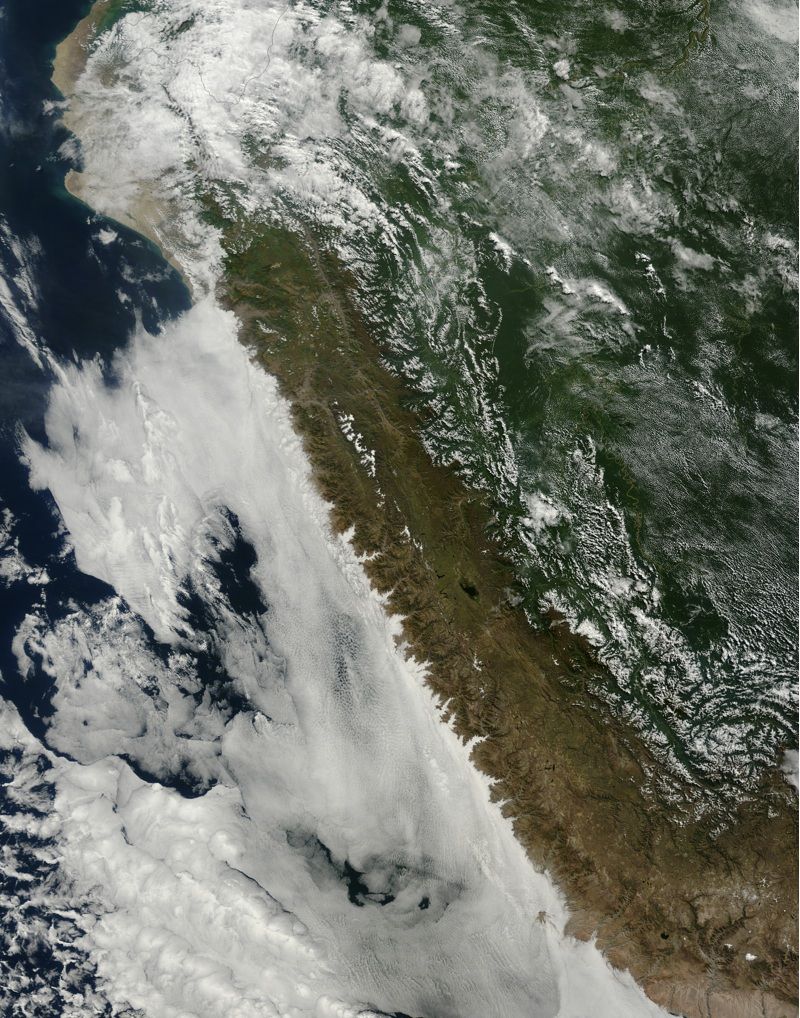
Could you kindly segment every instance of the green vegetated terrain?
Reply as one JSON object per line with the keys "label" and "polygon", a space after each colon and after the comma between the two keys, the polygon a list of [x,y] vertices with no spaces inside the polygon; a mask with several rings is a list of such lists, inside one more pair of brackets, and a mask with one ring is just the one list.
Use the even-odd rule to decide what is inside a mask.
{"label": "green vegetated terrain", "polygon": [[[381,60],[407,61],[399,27],[419,46],[417,80],[429,99],[430,117],[416,132],[424,169],[448,201],[436,200],[405,161],[368,146],[343,93],[340,109],[353,171],[368,177],[381,210],[407,212],[392,248],[364,244],[348,264],[332,228],[301,207],[245,216],[234,189],[197,167],[197,198],[224,241],[226,275],[220,296],[242,321],[242,339],[281,384],[338,527],[352,529],[370,576],[404,620],[410,652],[431,663],[430,680],[464,737],[482,737],[475,751],[533,859],[550,867],[573,903],[575,933],[598,936],[612,960],[631,969],[654,998],[695,1016],[727,1004],[789,1014],[796,991],[796,808],[775,763],[795,742],[797,553],[793,526],[796,504],[796,91],[786,9],[629,1],[617,4],[465,3],[435,23],[412,3],[346,4],[348,16],[376,18],[370,45]],[[269,174],[273,142],[254,133],[244,141],[254,171]],[[122,1],[102,8],[101,32],[133,6]],[[467,62],[449,31],[473,40]],[[191,33],[191,18],[172,30]]]}
{"label": "green vegetated terrain", "polygon": [[[572,635],[553,613],[545,630],[531,628],[520,608],[521,585],[490,535],[494,529],[488,497],[465,487],[451,469],[434,466],[419,440],[412,396],[381,363],[381,354],[352,305],[346,274],[312,240],[276,230],[231,226],[225,233],[228,248],[226,298],[243,322],[243,339],[281,383],[339,528],[355,527],[354,541],[377,588],[390,594],[390,608],[403,615],[411,652],[431,663],[431,681],[464,737],[482,737],[475,760],[491,775],[521,838],[535,860],[548,866],[565,887],[575,908],[574,932],[587,936],[599,928],[601,945],[615,962],[634,971],[658,1000],[689,1002],[712,966],[719,992],[759,987],[787,1000],[792,998],[791,901],[793,822],[782,780],[767,776],[753,798],[721,833],[716,814],[687,823],[680,783],[672,783],[670,806],[653,799],[655,762],[632,728],[616,720],[594,691],[599,683],[614,682],[589,645]],[[374,476],[342,429],[348,414],[354,419],[363,447],[374,451]],[[757,965],[741,963],[744,944],[760,955]]]}

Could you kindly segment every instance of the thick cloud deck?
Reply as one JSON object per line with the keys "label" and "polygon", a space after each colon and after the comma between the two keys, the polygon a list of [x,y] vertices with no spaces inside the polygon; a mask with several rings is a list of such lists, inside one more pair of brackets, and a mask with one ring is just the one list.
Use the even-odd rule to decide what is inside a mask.
{"label": "thick cloud deck", "polygon": [[[69,125],[80,138],[82,171],[70,184],[96,210],[147,232],[179,266],[196,294],[213,292],[223,268],[222,238],[209,219],[209,202],[242,238],[267,227],[313,235],[357,283],[351,294],[370,329],[415,396],[423,441],[434,460],[454,466],[471,487],[491,493],[533,611],[544,601],[591,641],[623,691],[613,705],[640,729],[660,764],[656,787],[677,776],[715,787],[714,798],[757,786],[757,776],[791,737],[796,690],[795,635],[784,605],[794,599],[794,565],[770,519],[794,513],[785,495],[796,487],[793,396],[785,420],[774,418],[769,384],[750,406],[749,383],[724,395],[729,316],[746,321],[772,320],[771,300],[796,293],[796,247],[790,233],[743,197],[734,164],[716,163],[719,122],[738,124],[729,148],[756,165],[768,134],[777,153],[785,149],[782,108],[794,110],[796,54],[786,35],[797,9],[790,3],[727,5],[715,20],[715,58],[697,64],[699,75],[681,79],[640,67],[626,92],[623,132],[607,101],[608,68],[574,46],[598,17],[620,33],[649,22],[644,4],[641,21],[588,6],[559,33],[545,8],[430,2],[399,5],[309,0],[170,0],[136,5],[97,38],[70,102]],[[643,545],[601,452],[611,437],[654,515]],[[531,387],[554,372],[559,393],[540,423],[526,413],[524,393],[514,394],[522,357]],[[751,68],[760,121],[752,151],[736,103],[742,66]],[[732,500],[710,514],[692,476],[716,477],[723,447],[736,467],[719,482]],[[672,327],[662,321],[665,301],[694,323],[686,337],[686,371],[674,368]],[[688,606],[701,599],[714,622],[698,628],[667,593],[677,582]],[[701,185],[688,193],[663,167],[688,160]],[[536,295],[511,346],[498,339],[516,318],[529,284]],[[680,481],[672,484],[663,464],[684,462],[686,415],[696,421]],[[756,414],[763,454],[754,457],[739,422]],[[583,402],[608,423],[586,432]],[[498,283],[497,273],[526,276],[525,288]],[[742,544],[740,505],[754,522]],[[551,506],[546,519],[527,511],[543,499]],[[658,563],[676,565],[669,579]]]}
{"label": "thick cloud deck", "polygon": [[398,621],[388,618],[347,541],[330,533],[325,505],[310,486],[307,464],[273,380],[251,363],[236,338],[236,319],[206,299],[156,337],[140,331],[116,359],[111,380],[97,362],[62,367],[45,418],[49,447],[24,443],[33,486],[50,489],[68,529],[79,567],[113,586],[119,596],[53,623],[35,614],[27,618],[14,645],[23,672],[40,666],[55,682],[47,741],[73,759],[53,758],[62,873],[80,907],[85,939],[109,999],[156,1016],[356,1015],[373,1009],[437,1018],[658,1014],[629,978],[613,974],[594,947],[562,937],[566,911],[551,881],[532,869],[458,739],[440,719],[419,667],[397,648]]}

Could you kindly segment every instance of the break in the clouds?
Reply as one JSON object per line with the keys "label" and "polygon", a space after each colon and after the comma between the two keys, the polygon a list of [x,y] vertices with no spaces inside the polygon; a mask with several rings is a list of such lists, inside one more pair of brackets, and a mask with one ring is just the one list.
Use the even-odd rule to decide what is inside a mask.
{"label": "break in the clouds", "polygon": [[[422,407],[422,437],[433,459],[454,465],[468,483],[493,495],[511,558],[544,581],[531,589],[526,608],[556,607],[576,630],[595,633],[598,652],[624,690],[616,708],[630,713],[668,773],[746,784],[753,781],[753,761],[773,763],[794,698],[793,635],[783,622],[786,564],[770,529],[755,528],[747,540],[759,551],[742,560],[734,534],[718,547],[678,496],[692,482],[665,485],[662,463],[676,460],[688,405],[698,420],[690,458],[702,473],[713,473],[721,444],[736,450],[738,475],[756,501],[780,499],[793,471],[789,430],[773,421],[765,429],[769,466],[763,470],[741,446],[736,407],[726,410],[714,395],[719,342],[700,324],[690,382],[673,371],[665,306],[687,300],[697,323],[722,322],[732,294],[744,295],[746,319],[763,309],[775,283],[788,292],[797,284],[792,245],[760,215],[730,207],[731,218],[704,219],[709,208],[728,206],[723,192],[703,196],[687,218],[684,195],[664,169],[711,144],[694,106],[737,92],[727,75],[746,58],[759,63],[758,92],[778,103],[794,73],[783,8],[731,8],[715,21],[715,38],[726,58],[705,68],[699,99],[686,84],[650,70],[636,76],[636,97],[611,133],[598,112],[609,108],[601,82],[568,48],[570,42],[539,33],[510,5],[511,32],[458,3],[383,5],[368,15],[358,4],[178,0],[149,3],[123,17],[96,41],[72,99],[68,123],[81,139],[83,174],[72,183],[96,210],[145,230],[180,265],[196,296],[214,291],[224,262],[216,212],[246,235],[267,226],[315,236],[357,280],[352,299]],[[703,586],[724,636],[698,648],[665,604],[663,578],[632,531],[594,439],[569,417],[532,428],[507,397],[500,357],[505,309],[492,296],[491,278],[498,268],[525,276],[523,291],[541,289],[541,305],[520,330],[527,372],[563,364],[572,397],[589,399],[575,380],[617,358],[624,364],[610,413],[635,420],[630,457],[643,487],[661,498],[660,518],[677,521],[675,543],[654,558],[698,559],[698,574],[685,582]],[[532,526],[527,503],[545,496],[559,525]],[[617,272],[620,237],[636,249],[634,265]],[[596,13],[619,33],[630,27],[621,12]],[[755,690],[758,710],[743,718],[738,704]],[[685,689],[693,689],[692,710],[685,710]],[[717,163],[700,177],[717,180]]]}
{"label": "break in the clouds", "polygon": [[53,622],[35,607],[19,628],[14,648],[23,675],[45,674],[53,685],[44,748],[25,735],[25,752],[47,754],[52,762],[54,859],[103,991],[115,1005],[139,1008],[150,1018],[360,1015],[397,1012],[434,1018],[637,1016],[659,1013],[627,976],[612,971],[591,943],[577,943],[562,933],[568,912],[550,879],[532,868],[460,741],[444,722],[423,680],[425,670],[398,647],[399,622],[387,616],[346,538],[333,533],[275,383],[249,360],[236,338],[236,320],[206,299],[156,337],[139,330],[105,374],[97,361],[60,365],[46,416],[47,446],[24,442],[32,485],[50,490],[68,530],[79,568],[113,586],[116,595]]}

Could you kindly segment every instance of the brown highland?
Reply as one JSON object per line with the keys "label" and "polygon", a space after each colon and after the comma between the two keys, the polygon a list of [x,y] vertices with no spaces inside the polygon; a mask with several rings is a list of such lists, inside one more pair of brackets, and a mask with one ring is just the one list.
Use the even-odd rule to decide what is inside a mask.
{"label": "brown highland", "polygon": [[[384,367],[380,351],[358,312],[352,282],[311,237],[229,223],[210,204],[207,211],[222,228],[228,258],[223,300],[241,319],[241,338],[281,385],[337,528],[355,528],[354,547],[370,556],[365,566],[376,589],[388,593],[390,609],[402,616],[410,653],[431,663],[429,680],[463,738],[480,737],[473,762],[495,781],[495,793],[535,865],[547,868],[568,897],[573,914],[568,930],[580,939],[593,936],[614,966],[629,969],[652,999],[685,1018],[790,1018],[797,1015],[797,805],[777,770],[763,775],[760,788],[731,815],[693,811],[694,792],[671,779],[669,798],[656,793],[661,768],[635,731],[614,717],[596,692],[609,678],[589,647],[554,617],[543,631],[534,631],[515,602],[515,577],[490,537],[491,507],[483,496],[467,489],[452,471],[432,464],[419,438],[419,424],[402,383]],[[86,48],[109,3],[101,0],[58,50],[53,80],[67,97],[84,64]],[[376,477],[370,477],[338,424],[341,413],[351,414],[368,447],[376,451]]]}

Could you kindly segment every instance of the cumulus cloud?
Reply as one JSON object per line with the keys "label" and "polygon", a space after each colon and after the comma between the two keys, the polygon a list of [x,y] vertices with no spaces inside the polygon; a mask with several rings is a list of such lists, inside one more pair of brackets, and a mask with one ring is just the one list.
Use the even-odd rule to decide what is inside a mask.
{"label": "cumulus cloud", "polygon": [[19,539],[15,532],[15,521],[12,513],[6,506],[0,509],[0,585],[9,586],[17,582],[24,581],[33,584],[45,584],[50,581],[46,569],[33,567],[29,564],[20,550]]}
{"label": "cumulus cloud", "polygon": [[[234,317],[206,299],[156,337],[139,330],[114,363],[110,381],[95,362],[61,366],[46,418],[47,447],[25,441],[33,485],[50,490],[65,521],[80,568],[110,583],[119,595],[91,609],[76,609],[54,625],[31,616],[19,632],[16,647],[24,672],[43,667],[56,684],[47,738],[54,761],[60,865],[82,908],[83,939],[109,997],[158,1016],[356,1015],[374,1009],[428,1016],[551,1015],[637,1016],[657,1012],[628,978],[613,974],[594,947],[564,938],[565,906],[549,879],[531,867],[456,735],[442,723],[419,666],[397,650],[398,621],[387,616],[346,539],[334,535],[274,381],[251,363],[237,340]],[[236,708],[218,694],[221,686],[238,691]],[[197,779],[192,795],[180,794],[186,773]],[[236,570],[225,572],[233,546],[241,553]],[[141,775],[147,760],[161,778]]]}

